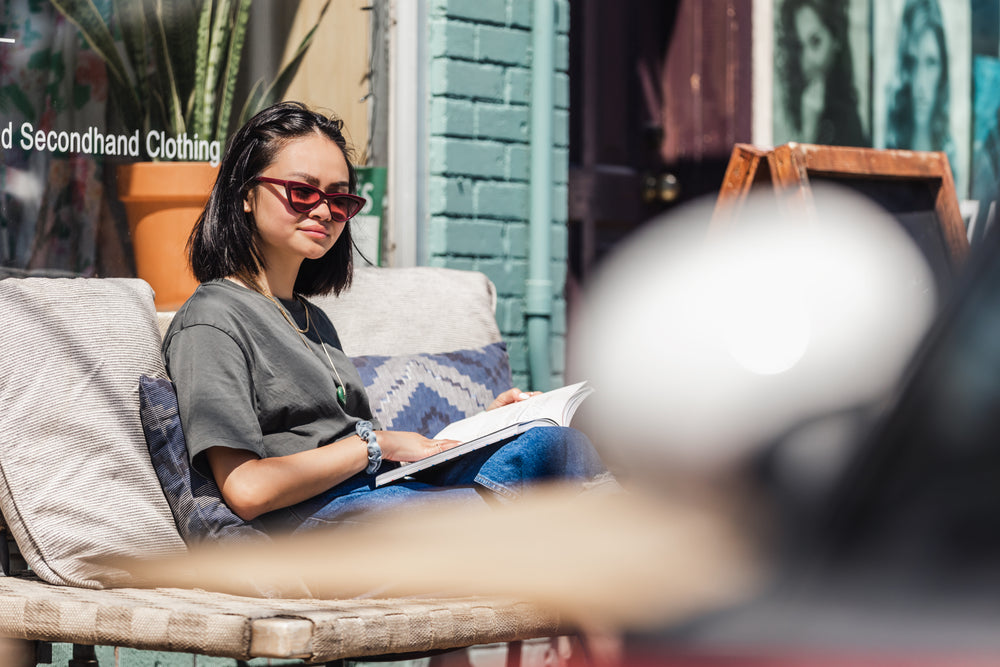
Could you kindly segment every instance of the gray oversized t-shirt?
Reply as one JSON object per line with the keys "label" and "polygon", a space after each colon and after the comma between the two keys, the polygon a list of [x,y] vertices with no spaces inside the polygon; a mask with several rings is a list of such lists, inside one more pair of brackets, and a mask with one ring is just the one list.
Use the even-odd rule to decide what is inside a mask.
{"label": "gray oversized t-shirt", "polygon": [[[334,327],[321,309],[309,304],[310,329],[302,336],[290,326],[274,303],[262,295],[228,280],[205,282],[174,316],[163,346],[167,370],[177,389],[180,417],[192,463],[201,474],[212,476],[203,453],[210,447],[221,446],[252,451],[262,458],[290,454],[320,446],[353,434],[357,420],[373,418],[360,375],[342,349]],[[320,335],[347,391],[347,406],[343,408],[336,399],[336,378],[320,343]],[[299,301],[282,301],[282,305],[300,329],[305,327],[305,309]]]}

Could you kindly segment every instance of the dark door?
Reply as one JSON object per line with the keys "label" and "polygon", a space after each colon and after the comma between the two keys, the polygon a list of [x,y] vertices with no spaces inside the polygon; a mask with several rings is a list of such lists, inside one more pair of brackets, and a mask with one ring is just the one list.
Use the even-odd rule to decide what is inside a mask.
{"label": "dark door", "polygon": [[570,3],[570,154],[569,199],[570,285],[583,283],[609,249],[656,214],[698,196],[718,191],[733,144],[750,141],[751,121],[751,0],[574,0]]}

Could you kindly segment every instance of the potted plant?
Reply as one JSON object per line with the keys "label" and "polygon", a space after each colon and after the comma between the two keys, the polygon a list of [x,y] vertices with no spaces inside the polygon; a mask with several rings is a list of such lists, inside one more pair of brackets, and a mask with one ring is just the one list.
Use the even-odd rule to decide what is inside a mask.
{"label": "potted plant", "polygon": [[[116,113],[115,124],[141,138],[135,142],[151,161],[120,165],[117,170],[118,194],[126,209],[138,276],[153,285],[158,310],[174,310],[188,297],[197,284],[186,263],[185,243],[215,180],[219,156],[230,126],[236,84],[252,0],[112,0],[110,17],[103,16],[92,0],[52,0],[57,9],[79,28],[85,40],[106,63],[109,81],[109,105]],[[293,57],[269,84],[261,79],[254,84],[237,119],[239,124],[283,96],[309,47],[318,26],[330,3],[326,0],[312,29],[304,36]]]}

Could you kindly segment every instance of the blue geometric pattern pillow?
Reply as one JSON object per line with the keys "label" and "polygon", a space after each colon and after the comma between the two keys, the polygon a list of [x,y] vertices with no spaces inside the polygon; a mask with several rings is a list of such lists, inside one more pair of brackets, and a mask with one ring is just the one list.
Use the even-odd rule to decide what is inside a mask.
{"label": "blue geometric pattern pillow", "polygon": [[152,463],[176,522],[180,535],[189,546],[212,540],[241,540],[268,539],[266,534],[234,513],[222,500],[221,493],[214,480],[206,478],[190,467],[186,445],[178,412],[178,404],[173,384],[169,380],[142,376],[139,387],[141,420]]}
{"label": "blue geometric pattern pillow", "polygon": [[384,429],[412,431],[431,437],[451,422],[484,410],[498,394],[511,387],[510,367],[505,343],[499,342],[481,348],[443,353],[394,356],[364,356],[351,358],[366,387],[373,412]]}

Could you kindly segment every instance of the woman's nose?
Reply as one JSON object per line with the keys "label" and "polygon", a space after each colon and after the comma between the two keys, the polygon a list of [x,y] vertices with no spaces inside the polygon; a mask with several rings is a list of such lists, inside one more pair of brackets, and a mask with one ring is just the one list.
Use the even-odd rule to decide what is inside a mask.
{"label": "woman's nose", "polygon": [[336,219],[336,209],[333,203],[329,200],[322,201],[309,212],[309,217],[313,219],[321,221],[334,220]]}

